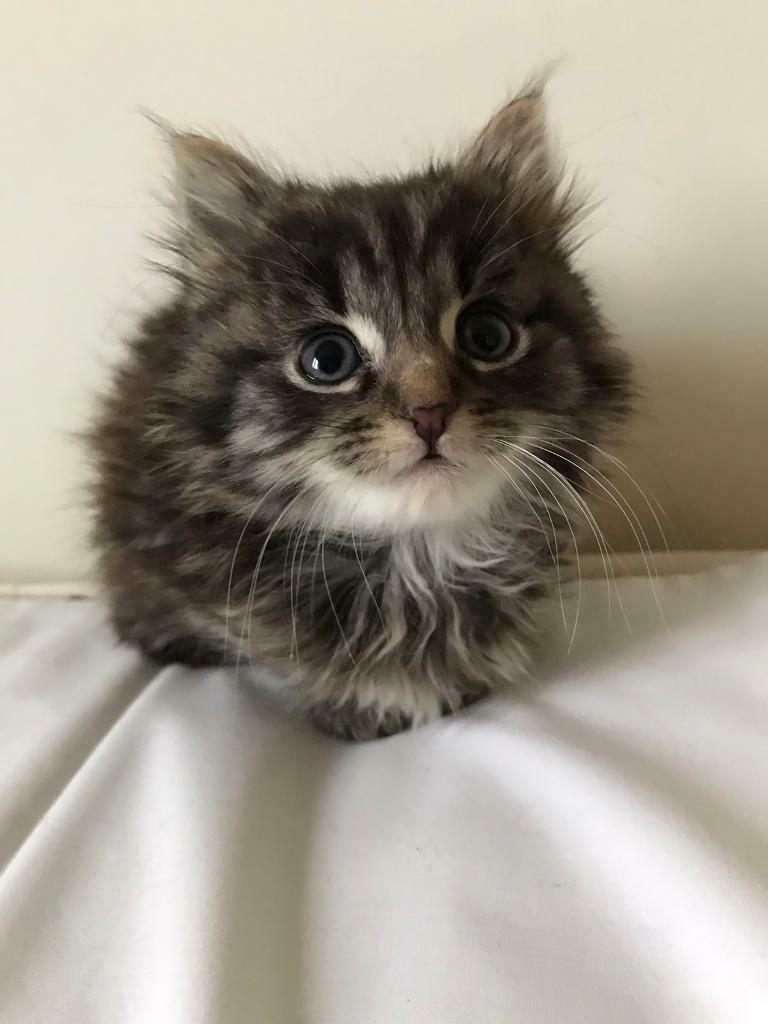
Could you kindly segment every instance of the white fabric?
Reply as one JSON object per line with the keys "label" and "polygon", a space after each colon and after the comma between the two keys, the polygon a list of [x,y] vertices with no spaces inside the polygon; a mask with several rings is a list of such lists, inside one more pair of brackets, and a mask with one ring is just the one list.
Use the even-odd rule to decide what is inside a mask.
{"label": "white fabric", "polygon": [[585,584],[576,641],[569,654],[561,632],[538,689],[525,699],[498,699],[413,734],[357,747],[332,742],[287,716],[226,671],[152,670],[129,651],[112,647],[99,605],[89,601],[0,601],[0,1021],[9,1024],[510,1024],[707,1024],[765,1024],[768,1012],[768,555],[739,566],[658,581],[665,627],[645,579],[618,584],[630,634],[615,596],[609,624],[605,584]]}

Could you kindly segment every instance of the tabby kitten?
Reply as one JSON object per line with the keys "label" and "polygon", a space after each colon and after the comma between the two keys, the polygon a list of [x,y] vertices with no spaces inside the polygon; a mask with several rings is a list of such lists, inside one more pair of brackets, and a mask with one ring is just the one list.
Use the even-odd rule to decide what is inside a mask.
{"label": "tabby kitten", "polygon": [[627,403],[627,362],[615,349],[589,289],[571,265],[571,234],[579,208],[550,156],[541,88],[533,86],[502,109],[457,158],[400,178],[319,184],[278,176],[221,143],[199,135],[170,132],[181,215],[174,238],[176,293],[132,338],[89,434],[95,465],[95,537],[117,634],[159,661],[269,667],[287,692],[324,729],[340,737],[364,739],[398,732],[515,685],[524,675],[537,605],[554,585],[594,448],[621,422]]}

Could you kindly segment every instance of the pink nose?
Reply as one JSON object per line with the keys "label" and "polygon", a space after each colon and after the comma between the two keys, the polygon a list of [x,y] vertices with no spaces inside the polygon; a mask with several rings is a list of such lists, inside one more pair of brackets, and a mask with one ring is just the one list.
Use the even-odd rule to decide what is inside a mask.
{"label": "pink nose", "polygon": [[404,411],[404,416],[412,421],[415,432],[431,449],[435,443],[445,432],[448,420],[455,410],[455,403],[444,402],[428,406],[416,407],[411,407]]}

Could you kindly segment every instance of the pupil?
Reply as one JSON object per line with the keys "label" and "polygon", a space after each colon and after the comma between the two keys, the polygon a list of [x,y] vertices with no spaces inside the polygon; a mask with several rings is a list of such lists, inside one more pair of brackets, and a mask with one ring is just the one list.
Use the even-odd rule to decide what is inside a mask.
{"label": "pupil", "polygon": [[473,342],[477,347],[486,352],[492,352],[498,346],[498,332],[494,332],[492,325],[485,324],[473,331]]}
{"label": "pupil", "polygon": [[339,372],[344,362],[344,351],[342,347],[338,342],[329,339],[320,343],[315,352],[312,364],[314,370],[326,376],[332,376]]}

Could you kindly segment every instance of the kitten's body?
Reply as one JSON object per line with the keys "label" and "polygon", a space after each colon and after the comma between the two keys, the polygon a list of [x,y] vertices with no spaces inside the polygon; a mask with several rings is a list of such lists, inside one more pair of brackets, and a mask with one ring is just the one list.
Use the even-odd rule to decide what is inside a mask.
{"label": "kitten's body", "polygon": [[[355,739],[389,733],[457,708],[522,678],[536,604],[554,582],[567,537],[562,481],[578,492],[594,448],[623,413],[626,397],[626,363],[613,349],[588,291],[569,264],[566,240],[572,213],[547,160],[539,95],[528,95],[503,110],[458,162],[398,181],[321,187],[276,181],[231,151],[195,136],[173,136],[186,219],[176,244],[181,257],[179,294],[169,307],[148,319],[116,377],[92,434],[98,471],[96,533],[118,633],[156,658],[201,663],[263,664],[276,671],[302,707],[329,731]],[[326,324],[352,336],[360,361],[350,376],[331,385],[302,373],[301,353]],[[507,354],[492,364],[457,348],[462,310],[486,310],[489,302],[514,335]]]}

